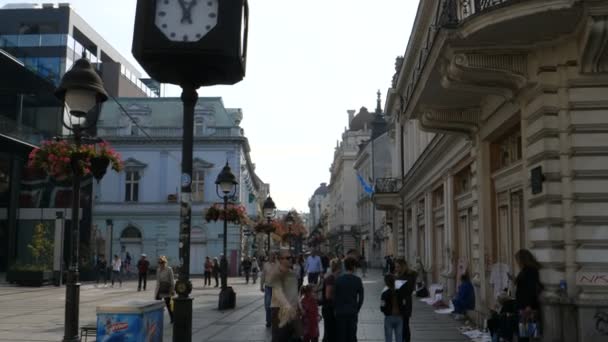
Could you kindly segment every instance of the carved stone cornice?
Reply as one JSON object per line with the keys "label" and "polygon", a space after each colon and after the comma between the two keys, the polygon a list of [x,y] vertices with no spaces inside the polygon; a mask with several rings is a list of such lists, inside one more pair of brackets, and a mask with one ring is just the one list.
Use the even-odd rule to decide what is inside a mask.
{"label": "carved stone cornice", "polygon": [[587,25],[583,35],[580,54],[580,67],[581,73],[604,73],[608,72],[608,14],[591,16],[588,19]]}
{"label": "carved stone cornice", "polygon": [[450,108],[426,108],[421,112],[419,123],[421,129],[425,131],[452,134],[461,134],[470,138],[476,134],[480,125],[481,110],[478,108],[458,109]]}
{"label": "carved stone cornice", "polygon": [[511,99],[521,89],[528,83],[528,73],[527,54],[523,52],[491,51],[493,52],[464,52],[456,53],[448,59],[442,70],[443,74],[441,83],[443,87],[487,94],[493,94],[502,96],[507,99]]}

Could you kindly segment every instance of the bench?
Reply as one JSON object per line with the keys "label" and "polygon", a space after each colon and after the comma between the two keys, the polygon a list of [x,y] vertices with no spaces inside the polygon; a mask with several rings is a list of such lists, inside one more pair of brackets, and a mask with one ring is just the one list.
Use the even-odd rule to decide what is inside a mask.
{"label": "bench", "polygon": [[89,336],[96,337],[97,333],[97,327],[95,323],[91,323],[91,324],[82,325],[80,331],[80,338],[83,342],[82,338],[85,337],[84,341],[86,342],[87,341]]}

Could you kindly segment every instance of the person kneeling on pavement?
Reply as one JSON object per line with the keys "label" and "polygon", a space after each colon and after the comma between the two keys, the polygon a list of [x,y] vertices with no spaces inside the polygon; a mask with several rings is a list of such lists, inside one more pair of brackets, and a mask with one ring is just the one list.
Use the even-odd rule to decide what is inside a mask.
{"label": "person kneeling on pavement", "polygon": [[460,279],[461,283],[458,288],[456,295],[452,300],[454,306],[454,310],[453,312],[456,316],[456,318],[463,318],[467,311],[475,309],[475,299],[474,288],[471,282],[470,277],[468,273],[462,274]]}

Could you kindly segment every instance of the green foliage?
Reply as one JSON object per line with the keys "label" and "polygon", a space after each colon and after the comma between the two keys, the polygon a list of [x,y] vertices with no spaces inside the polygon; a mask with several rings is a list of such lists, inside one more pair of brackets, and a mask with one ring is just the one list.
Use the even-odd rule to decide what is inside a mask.
{"label": "green foliage", "polygon": [[[53,242],[50,238],[50,232],[45,223],[40,223],[35,226],[33,235],[31,243],[27,246],[35,262],[34,266],[39,267],[43,269],[51,269],[52,265],[53,257]],[[29,264],[24,266],[30,266]]]}

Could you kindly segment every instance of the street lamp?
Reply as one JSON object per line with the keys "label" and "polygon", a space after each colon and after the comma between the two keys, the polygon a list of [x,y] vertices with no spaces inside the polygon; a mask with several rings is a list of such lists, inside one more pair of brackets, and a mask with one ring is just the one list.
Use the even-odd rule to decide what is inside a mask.
{"label": "street lamp", "polygon": [[[63,112],[62,122],[64,127],[72,132],[75,145],[79,149],[83,139],[83,132],[94,127],[97,121],[97,113],[89,123],[86,115],[94,106],[107,100],[108,96],[104,88],[102,80],[86,58],[80,58],[74,65],[63,77],[54,95],[61,100],[68,111],[66,116]],[[65,318],[64,334],[63,341],[80,341],[79,332],[79,295],[80,289],[78,263],[79,257],[79,213],[81,169],[80,164],[82,156],[77,153],[72,155],[70,162],[72,167],[72,204],[70,258],[66,287]]]}
{"label": "street lamp", "polygon": [[[271,223],[272,217],[274,217],[276,208],[275,204],[271,197],[270,198],[270,194],[264,202],[263,207],[263,213],[267,220],[268,225],[272,224]],[[268,242],[267,257],[271,256],[270,255],[270,234],[271,234],[270,230],[267,230],[267,244]]]}
{"label": "street lamp", "polygon": [[288,237],[289,241],[289,249],[291,253],[292,247],[292,227],[294,223],[294,218],[290,210],[287,215],[285,219],[285,221],[288,227],[289,233]]}
{"label": "street lamp", "polygon": [[235,176],[231,171],[231,170],[227,161],[226,164],[218,176],[215,183],[216,185],[216,192],[219,197],[223,197],[224,203],[224,215],[223,222],[224,220],[223,235],[223,256],[220,262],[221,282],[222,289],[220,293],[219,308],[221,310],[235,307],[233,301],[227,300],[223,300],[223,298],[230,298],[234,295],[234,291],[230,288],[227,287],[227,273],[228,269],[227,260],[227,215],[226,217],[227,210],[228,198],[233,197],[236,193],[236,187],[238,183]]}

